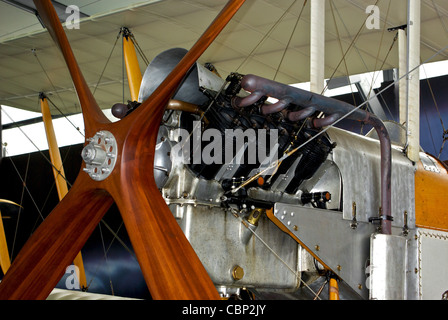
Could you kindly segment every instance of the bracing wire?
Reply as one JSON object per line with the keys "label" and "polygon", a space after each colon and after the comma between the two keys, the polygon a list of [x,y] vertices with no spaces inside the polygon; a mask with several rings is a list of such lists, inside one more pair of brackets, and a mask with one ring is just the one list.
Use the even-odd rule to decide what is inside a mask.
{"label": "bracing wire", "polygon": [[[101,222],[111,233],[113,236],[107,248],[105,248],[103,240],[103,250],[104,252],[103,259],[107,260],[107,255],[111,248],[115,240],[117,240],[130,255],[136,262],[137,260],[135,254],[125,243],[119,236],[118,233],[121,229],[124,224],[122,221],[120,225],[117,230],[118,231],[115,231],[106,223],[104,219],[102,219]],[[87,286],[87,290],[92,284],[92,283],[96,277],[100,264],[97,264],[97,266]],[[100,235],[102,239],[103,239],[103,235],[101,227],[100,228]]]}
{"label": "bracing wire", "polygon": [[111,289],[111,294],[114,295],[114,292],[112,280],[110,274],[110,267],[108,262],[108,258],[105,246],[103,234],[101,226],[101,224],[98,225],[98,226],[100,233],[101,240],[104,253],[104,257],[106,265],[106,267],[109,271],[108,273],[110,289]]}
{"label": "bracing wire", "polygon": [[341,53],[344,57],[343,59],[347,77],[348,77],[350,84],[349,82],[352,97],[353,101],[353,105],[355,106],[357,105],[355,96],[350,79],[349,75],[350,75],[347,64],[344,54],[341,38],[334,11],[334,7],[333,0],[330,1],[330,6],[334,24],[336,32]]}
{"label": "bracing wire", "polygon": [[[42,221],[45,219],[43,215],[29,189],[26,182],[28,174],[30,155],[28,155],[28,159],[24,177],[22,177],[19,171],[11,157],[10,156],[10,160],[23,185],[21,200],[21,204],[20,202],[21,208],[23,203],[24,191],[26,191],[34,205]],[[13,243],[13,251],[15,246],[18,228],[18,226],[20,219],[20,215],[21,211],[19,211],[19,216],[16,224],[16,228]],[[12,257],[12,252],[11,255]]]}
{"label": "bracing wire", "polygon": [[241,217],[236,210],[237,209],[230,209],[233,216],[239,220],[243,226],[245,226],[263,245],[280,261],[289,269],[306,288],[310,290],[313,295],[318,299],[321,300],[319,296],[319,294],[315,293],[313,289],[306,284],[303,280],[300,274],[292,267],[282,258],[271,247],[271,246],[259,236],[257,232],[248,227],[247,226]]}
{"label": "bracing wire", "polygon": [[36,144],[25,132],[12,118],[5,110],[1,110],[10,120],[16,127],[30,142],[43,157],[47,163],[49,163],[54,170],[65,180],[71,188],[71,184],[62,173],[59,168],[57,168],[53,165],[51,161]]}
{"label": "bracing wire", "polygon": [[[13,258],[14,252],[17,236],[18,228],[23,206],[23,201],[26,185],[20,174],[19,175],[22,181],[22,190],[18,215],[15,230],[13,241],[12,248],[10,255],[10,259],[12,262]],[[27,178],[28,168],[29,160],[25,171],[25,182]],[[18,174],[17,170],[18,171],[14,163],[11,161],[16,171]]]}
{"label": "bracing wire", "polygon": [[[329,79],[333,79],[337,71],[342,63],[344,62],[345,58],[348,54],[361,34],[361,33],[365,26],[368,18],[367,16],[365,20],[359,29],[355,36],[352,40],[349,46],[345,52],[344,52],[343,56],[338,64],[334,70],[332,74]],[[328,88],[328,86],[329,80],[321,93],[323,95]],[[377,5],[380,0],[375,1],[375,5]]]}
{"label": "bracing wire", "polygon": [[138,52],[144,62],[146,66],[150,64],[150,62],[146,56],[143,50],[139,44],[133,33],[131,31],[130,36],[130,38]]}
{"label": "bracing wire", "polygon": [[59,113],[65,117],[65,118],[82,137],[86,137],[85,136],[81,131],[80,128],[73,123],[60,109],[49,97],[46,97],[46,98],[51,104]]}
{"label": "bracing wire", "polygon": [[122,31],[121,27],[117,35],[114,43],[111,50],[107,60],[106,61],[105,66],[104,66],[99,78],[92,93],[94,96],[101,81],[107,67],[111,58],[118,41],[122,32]]}
{"label": "bracing wire", "polygon": [[123,42],[121,47],[122,51],[122,60],[121,58],[122,66],[122,103],[125,104],[125,68],[126,70],[125,63],[125,55],[124,50],[124,46]]}
{"label": "bracing wire", "polygon": [[[372,92],[373,86],[374,83],[376,79],[375,74],[376,72],[380,54],[383,43],[384,36],[387,28],[386,27],[388,21],[390,10],[391,4],[391,0],[389,0],[389,3],[387,11],[383,29],[381,35],[380,44],[378,47],[378,49],[375,62],[374,71],[372,75],[372,79],[369,94]],[[387,59],[387,55],[386,57],[383,61],[381,66],[379,69],[381,71]],[[394,38],[394,42],[392,43],[395,43],[397,36],[398,38],[398,32],[397,34]],[[391,45],[391,48],[388,53],[391,51],[392,47]]]}
{"label": "bracing wire", "polygon": [[[441,147],[438,154],[438,158],[440,158],[444,149],[445,143],[447,141],[448,137],[448,132],[446,128],[444,123],[443,118],[439,109],[438,103],[436,98],[429,78],[426,75],[426,80],[431,96],[432,99],[440,121],[442,129],[442,142]],[[431,138],[435,151],[436,152],[437,152],[432,134],[432,131],[427,118],[426,111],[424,109],[428,125],[429,132],[431,136]],[[426,70],[423,65],[422,68],[425,74],[426,74]]]}
{"label": "bracing wire", "polygon": [[[54,91],[60,100],[65,109],[66,109],[66,106],[64,101],[59,94],[59,93],[46,70],[40,60],[37,54],[37,50],[35,49],[31,49],[32,53],[43,72],[51,85]],[[65,116],[62,112],[60,113]]]}
{"label": "bracing wire", "polygon": [[445,34],[448,38],[448,29],[444,21],[439,9],[437,7],[436,2],[435,4],[434,0],[431,0],[433,5],[434,9],[436,12],[438,16],[443,28],[445,32]]}
{"label": "bracing wire", "polygon": [[291,4],[287,9],[279,18],[269,30],[262,38],[257,44],[246,57],[236,69],[235,72],[238,72],[242,67],[253,55],[256,51],[261,45],[272,33],[275,29],[280,23],[291,9],[297,1],[298,0],[294,0]]}
{"label": "bracing wire", "polygon": [[286,45],[281,58],[278,66],[274,75],[273,80],[275,80],[280,70],[280,68],[286,55],[286,53],[289,47],[296,30],[299,22],[300,22],[301,18],[307,3],[307,0],[305,0],[302,7],[298,17],[296,20],[295,24],[289,38],[287,45]]}
{"label": "bracing wire", "polygon": [[[66,106],[64,101],[60,95],[53,82],[43,65],[38,56],[37,51],[36,49],[32,49],[32,53],[42,70],[52,87],[54,91],[63,105],[64,109],[67,109],[67,106]],[[84,136],[82,132],[80,131],[79,127],[75,126],[73,123],[61,109],[47,96],[46,97],[46,98],[53,106],[70,124],[83,136]]]}

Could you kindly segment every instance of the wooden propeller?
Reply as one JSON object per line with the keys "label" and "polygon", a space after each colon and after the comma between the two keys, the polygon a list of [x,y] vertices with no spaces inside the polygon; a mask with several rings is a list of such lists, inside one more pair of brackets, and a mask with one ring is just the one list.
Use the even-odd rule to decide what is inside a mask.
{"label": "wooden propeller", "polygon": [[39,14],[64,57],[74,83],[82,108],[85,125],[86,137],[93,137],[97,132],[105,130],[113,134],[117,144],[115,168],[104,181],[95,181],[82,169],[69,192],[30,238],[16,258],[0,284],[0,299],[45,299],[53,289],[113,202],[118,206],[148,287],[154,299],[219,299],[218,294],[205,269],[160,194],[153,176],[153,167],[155,147],[158,130],[166,105],[190,68],[213,41],[242,5],[245,0],[230,0],[220,13],[183,59],[159,87],[136,111],[117,123],[111,123],[103,114],[90,91],[77,63],[65,33],[50,0],[34,0]]}

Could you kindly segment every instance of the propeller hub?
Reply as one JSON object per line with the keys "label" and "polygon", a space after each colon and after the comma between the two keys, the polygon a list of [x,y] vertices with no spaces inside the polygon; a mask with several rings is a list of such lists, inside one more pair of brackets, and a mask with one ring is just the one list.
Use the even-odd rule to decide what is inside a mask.
{"label": "propeller hub", "polygon": [[99,131],[94,137],[88,139],[89,143],[83,148],[81,155],[86,165],[87,166],[83,169],[93,180],[100,181],[105,180],[112,172],[115,166],[117,154],[117,147],[116,140],[112,133],[105,131]]}

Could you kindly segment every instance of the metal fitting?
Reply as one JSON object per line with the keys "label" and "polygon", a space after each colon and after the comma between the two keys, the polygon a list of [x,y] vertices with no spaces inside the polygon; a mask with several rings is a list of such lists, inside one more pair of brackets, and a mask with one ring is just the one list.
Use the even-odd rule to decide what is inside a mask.
{"label": "metal fitting", "polygon": [[244,276],[244,269],[238,265],[236,265],[232,270],[232,278],[236,281],[237,281],[241,280]]}
{"label": "metal fitting", "polygon": [[109,131],[101,131],[96,133],[94,137],[86,139],[90,143],[84,147],[81,154],[86,166],[83,170],[94,180],[101,181],[107,178],[112,172],[116,163],[117,151],[117,146],[115,138]]}

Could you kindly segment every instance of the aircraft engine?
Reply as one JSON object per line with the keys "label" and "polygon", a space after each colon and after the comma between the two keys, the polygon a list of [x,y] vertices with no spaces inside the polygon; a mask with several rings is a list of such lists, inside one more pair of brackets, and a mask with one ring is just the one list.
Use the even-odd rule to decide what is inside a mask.
{"label": "aircraft engine", "polygon": [[[366,271],[369,262],[370,236],[381,229],[380,219],[392,219],[381,215],[381,199],[383,163],[381,142],[372,133],[365,137],[338,128],[322,129],[341,115],[334,113],[321,118],[312,101],[298,101],[297,97],[276,97],[280,100],[268,100],[267,90],[244,91],[248,78],[235,72],[222,79],[210,65],[203,66],[197,63],[167,106],[159,131],[154,158],[154,177],[162,195],[222,296],[239,295],[242,288],[252,289],[262,296],[263,292],[288,294],[300,292],[301,288],[318,283],[324,268],[333,270],[354,293],[364,298],[369,296]],[[395,145],[392,149],[393,169],[392,181],[385,181],[392,186],[392,197],[399,200],[392,203],[393,223],[393,231],[416,225],[414,221],[404,221],[403,212],[413,212],[414,204],[412,199],[415,167]],[[170,49],[154,59],[145,72],[140,92],[140,100],[147,99],[187,51],[183,49]],[[138,108],[139,103],[132,103],[125,108],[121,105],[117,109],[122,116]],[[394,243],[398,248],[401,242]]]}
{"label": "aircraft engine", "polygon": [[[165,200],[222,295],[238,294],[241,288],[255,288],[259,290],[291,292],[318,278],[315,260],[299,244],[270,221],[265,213],[278,202],[337,211],[341,211],[341,179],[337,168],[330,159],[334,144],[327,134],[316,135],[320,130],[309,125],[306,118],[297,117],[295,105],[291,105],[282,112],[266,115],[261,111],[261,106],[267,102],[267,97],[262,97],[244,108],[237,105],[248,94],[240,88],[243,75],[232,73],[225,80],[198,63],[169,103],[159,130],[156,147],[154,165],[154,178]],[[161,54],[152,61],[144,76],[140,93],[140,100],[147,99],[187,51],[183,49],[171,49]],[[121,117],[133,111],[139,105],[134,103],[127,106],[119,105],[114,106],[115,114]],[[326,176],[333,180],[331,184],[322,184]],[[313,137],[312,141],[294,152],[295,149]],[[298,119],[287,120],[288,113]],[[286,154],[290,155],[285,159],[279,159]]]}

